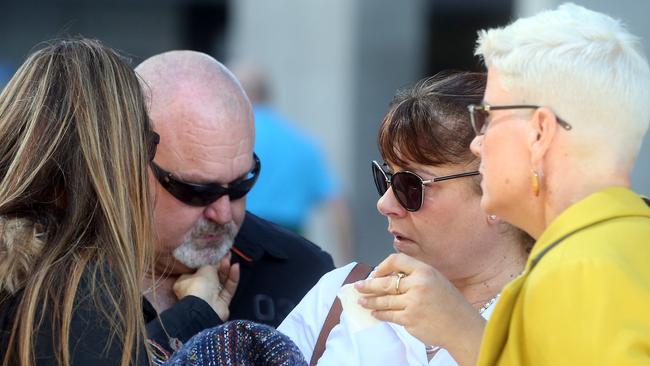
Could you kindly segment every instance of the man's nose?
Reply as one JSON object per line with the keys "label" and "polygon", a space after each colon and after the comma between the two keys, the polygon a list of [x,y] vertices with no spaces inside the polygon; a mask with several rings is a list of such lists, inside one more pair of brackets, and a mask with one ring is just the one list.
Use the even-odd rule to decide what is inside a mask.
{"label": "man's nose", "polygon": [[224,195],[206,207],[204,215],[208,219],[218,224],[225,224],[232,221],[232,208],[230,199],[228,195]]}

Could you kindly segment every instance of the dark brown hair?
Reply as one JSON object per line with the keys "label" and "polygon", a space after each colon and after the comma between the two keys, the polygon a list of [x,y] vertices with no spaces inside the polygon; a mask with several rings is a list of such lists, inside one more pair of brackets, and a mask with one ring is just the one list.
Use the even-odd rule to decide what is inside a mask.
{"label": "dark brown hair", "polygon": [[[414,86],[398,91],[391,103],[388,111],[381,123],[378,139],[379,150],[384,161],[407,168],[411,162],[433,166],[456,164],[476,166],[479,159],[468,149],[476,134],[471,127],[467,105],[481,104],[487,81],[486,73],[445,71],[419,81]],[[506,230],[510,230],[529,253],[535,240],[524,232],[507,224]],[[481,195],[480,179],[472,179],[472,187],[477,194]]]}
{"label": "dark brown hair", "polygon": [[481,103],[486,83],[486,74],[469,72],[443,72],[418,82],[412,87],[398,91],[390,105],[389,110],[382,121],[379,132],[378,143],[381,154],[385,161],[401,166],[408,166],[409,161],[425,165],[466,164],[477,160],[468,147],[475,135],[469,121],[468,105]]}

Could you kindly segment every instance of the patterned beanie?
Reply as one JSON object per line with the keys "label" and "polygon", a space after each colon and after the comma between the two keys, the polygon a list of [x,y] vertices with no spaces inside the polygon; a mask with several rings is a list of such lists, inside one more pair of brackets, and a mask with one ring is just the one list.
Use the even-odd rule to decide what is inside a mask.
{"label": "patterned beanie", "polygon": [[243,320],[234,320],[217,327],[205,330],[199,333],[186,342],[181,349],[172,355],[164,365],[168,366],[175,365],[195,365],[199,366],[208,365],[266,366],[307,366],[305,359],[296,345],[285,335],[271,327],[265,325]]}

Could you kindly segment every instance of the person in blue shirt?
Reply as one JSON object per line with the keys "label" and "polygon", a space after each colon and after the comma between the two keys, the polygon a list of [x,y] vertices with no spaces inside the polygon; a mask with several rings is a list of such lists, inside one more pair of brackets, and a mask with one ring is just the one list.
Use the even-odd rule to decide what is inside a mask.
{"label": "person in blue shirt", "polygon": [[336,258],[345,262],[351,258],[349,214],[339,182],[329,167],[322,150],[317,141],[280,113],[271,105],[268,79],[261,69],[251,64],[240,63],[232,67],[253,105],[256,131],[255,151],[264,163],[264,169],[255,186],[248,195],[247,207],[253,213],[300,234],[305,234],[306,224],[316,210],[323,209],[330,220],[338,243],[333,251]]}
{"label": "person in blue shirt", "polygon": [[251,192],[249,198],[249,209],[260,216],[300,233],[304,231],[305,223],[313,209],[324,202],[334,199],[339,196],[338,183],[328,169],[325,159],[316,142],[293,125],[277,112],[268,104],[256,104],[254,108],[256,127],[256,138],[255,149],[264,161],[265,169],[257,185]]}

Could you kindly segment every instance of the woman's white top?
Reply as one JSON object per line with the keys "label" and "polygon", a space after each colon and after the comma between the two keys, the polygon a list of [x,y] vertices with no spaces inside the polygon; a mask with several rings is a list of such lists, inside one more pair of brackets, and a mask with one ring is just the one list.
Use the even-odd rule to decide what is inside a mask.
{"label": "woman's white top", "polygon": [[[333,328],[326,343],[326,348],[317,365],[373,365],[424,365],[449,366],[457,364],[445,349],[440,349],[430,361],[428,361],[424,344],[408,333],[404,327],[393,323],[383,322],[354,333],[344,310],[338,325]],[[343,282],[357,263],[354,262],[329,272],[323,276],[286,318],[277,329],[290,337],[299,347],[305,358],[309,362],[322,327],[338,292]],[[481,315],[487,320],[495,305],[495,301]]]}

